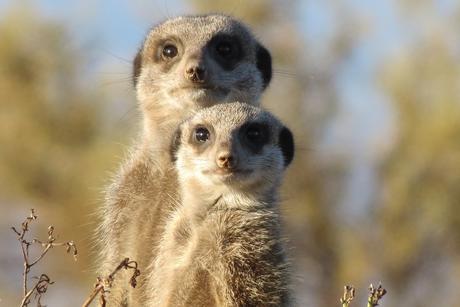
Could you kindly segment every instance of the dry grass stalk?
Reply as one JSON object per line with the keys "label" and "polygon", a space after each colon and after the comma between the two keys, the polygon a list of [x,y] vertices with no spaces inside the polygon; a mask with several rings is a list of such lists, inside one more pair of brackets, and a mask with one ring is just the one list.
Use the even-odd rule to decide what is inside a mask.
{"label": "dry grass stalk", "polygon": [[[48,226],[48,237],[46,241],[42,241],[37,239],[30,241],[25,238],[26,233],[29,231],[29,224],[33,221],[37,219],[37,215],[35,215],[34,209],[31,209],[30,215],[25,219],[21,225],[21,229],[17,230],[15,227],[11,227],[13,231],[17,234],[20,243],[24,262],[23,279],[23,298],[20,306],[28,306],[34,293],[37,300],[37,306],[41,306],[41,299],[43,294],[47,292],[48,286],[54,283],[50,279],[47,274],[41,274],[39,278],[35,277],[36,281],[34,285],[29,289],[28,283],[30,279],[28,275],[32,267],[42,260],[51,248],[58,246],[65,246],[67,253],[72,252],[75,260],[77,259],[77,249],[73,241],[58,243],[54,235],[54,226]],[[29,247],[34,244],[41,245],[42,250],[37,258],[31,260],[29,253]]]}
{"label": "dry grass stalk", "polygon": [[91,293],[87,299],[83,304],[82,307],[88,307],[93,301],[99,293],[99,302],[101,307],[106,307],[106,300],[105,295],[111,287],[114,280],[115,274],[122,269],[133,269],[133,274],[130,280],[130,285],[134,288],[137,284],[136,278],[140,275],[140,271],[138,270],[136,261],[130,261],[129,258],[125,258],[115,269],[107,278],[98,277],[92,293]]}

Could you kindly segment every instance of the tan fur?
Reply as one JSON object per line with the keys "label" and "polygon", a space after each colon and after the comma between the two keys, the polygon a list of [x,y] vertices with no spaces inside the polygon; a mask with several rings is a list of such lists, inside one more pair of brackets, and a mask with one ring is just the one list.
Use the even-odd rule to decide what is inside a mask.
{"label": "tan fur", "polygon": [[[234,103],[211,107],[202,111],[190,120],[182,124],[176,164],[181,190],[182,203],[173,213],[166,226],[165,234],[161,241],[158,259],[152,263],[153,274],[149,284],[150,297],[146,305],[153,306],[290,306],[289,274],[280,227],[280,215],[278,209],[278,190],[284,167],[282,152],[278,144],[278,137],[282,124],[267,112],[244,104]],[[251,154],[240,140],[240,127],[251,121],[268,123],[270,138],[259,154]],[[219,174],[214,157],[223,149],[228,149],[238,160],[235,170],[252,169],[252,173],[232,179]],[[202,124],[213,128],[214,137],[206,149],[197,148],[190,139],[196,127]]]}
{"label": "tan fur", "polygon": [[[170,162],[169,149],[171,138],[179,123],[201,108],[238,99],[256,105],[265,86],[261,73],[256,66],[256,49],[260,46],[246,27],[228,16],[220,15],[180,17],[168,20],[153,28],[148,35],[135,61],[135,73],[137,97],[143,117],[143,132],[137,146],[132,149],[107,191],[105,203],[100,211],[101,221],[96,233],[96,239],[100,246],[99,275],[106,276],[126,257],[138,261],[141,273],[136,290],[131,288],[128,281],[129,273],[121,272],[117,276],[113,287],[108,295],[108,306],[145,306],[146,285],[151,276],[149,264],[156,258],[159,241],[163,233],[165,221],[177,202],[177,180],[175,170]],[[220,32],[240,37],[245,57],[231,70],[224,70],[211,59],[207,45],[212,38]],[[180,40],[183,51],[179,62],[166,71],[162,64],[154,61],[153,57],[159,42],[172,37]],[[190,87],[190,82],[184,78],[184,70],[188,64],[197,62],[207,65],[210,89]]]}
{"label": "tan fur", "polygon": [[[169,20],[153,28],[147,37],[139,54],[142,64],[141,72],[137,80],[137,96],[144,115],[144,142],[150,146],[155,146],[160,152],[168,146],[170,139],[164,137],[176,129],[179,123],[199,109],[223,102],[240,101],[256,105],[264,88],[263,79],[256,65],[257,48],[259,44],[244,25],[225,15],[205,15],[203,16],[184,16]],[[239,36],[245,56],[232,71],[227,71],[221,68],[211,57],[207,46],[213,37],[221,34]],[[183,52],[181,61],[165,73],[165,66],[157,64],[153,56],[160,43],[179,36]],[[184,76],[184,72],[188,65],[199,63],[206,66],[208,73],[211,77],[210,85],[214,90],[208,91],[190,89],[190,83]],[[169,160],[169,154],[165,152],[164,158]]]}

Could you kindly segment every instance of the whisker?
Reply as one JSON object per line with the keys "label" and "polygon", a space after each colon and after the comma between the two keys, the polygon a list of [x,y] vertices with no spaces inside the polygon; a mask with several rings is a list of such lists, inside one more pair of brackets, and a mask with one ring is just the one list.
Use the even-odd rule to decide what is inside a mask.
{"label": "whisker", "polygon": [[290,76],[294,76],[297,77],[298,75],[297,73],[285,70],[279,69],[275,69],[273,70],[275,74]]}
{"label": "whisker", "polygon": [[127,114],[130,114],[137,110],[137,105],[131,107],[117,120],[117,124],[118,124],[122,123],[124,119],[129,115]]}
{"label": "whisker", "polygon": [[[127,72],[107,72],[99,71],[101,72],[97,72],[97,74],[106,75],[121,75],[126,76],[127,74]],[[131,78],[130,75],[129,78]]]}
{"label": "whisker", "polygon": [[117,84],[131,84],[130,79],[119,79],[115,80],[107,81],[99,83],[100,88],[101,87],[104,87]]}
{"label": "whisker", "polygon": [[125,64],[126,64],[130,66],[132,65],[132,61],[130,60],[128,60],[117,55],[104,48],[101,48],[102,51],[106,53],[119,60]]}

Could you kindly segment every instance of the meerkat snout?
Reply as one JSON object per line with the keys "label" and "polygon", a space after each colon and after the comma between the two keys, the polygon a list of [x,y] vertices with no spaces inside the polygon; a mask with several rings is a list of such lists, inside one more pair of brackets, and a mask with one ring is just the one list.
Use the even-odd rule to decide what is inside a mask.
{"label": "meerkat snout", "polygon": [[206,73],[207,73],[206,69],[204,65],[198,62],[191,62],[193,63],[188,63],[188,64],[185,70],[185,78],[190,81],[194,83],[204,83],[206,79]]}
{"label": "meerkat snout", "polygon": [[216,162],[218,167],[222,169],[229,170],[235,169],[237,165],[238,160],[237,159],[237,155],[228,150],[223,150],[219,152],[218,152],[216,156]]}

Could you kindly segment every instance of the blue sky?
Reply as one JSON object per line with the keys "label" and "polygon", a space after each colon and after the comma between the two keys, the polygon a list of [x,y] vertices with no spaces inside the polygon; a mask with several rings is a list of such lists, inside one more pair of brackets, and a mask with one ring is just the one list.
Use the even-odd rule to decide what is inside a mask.
{"label": "blue sky", "polygon": [[[398,0],[376,1],[354,0],[344,1],[301,1],[294,17],[306,40],[318,47],[316,52],[321,53],[321,43],[327,40],[341,24],[342,10],[350,12],[355,20],[358,34],[351,54],[336,77],[339,92],[340,112],[325,136],[325,147],[344,151],[352,156],[352,168],[349,193],[343,203],[350,204],[359,212],[367,202],[372,190],[373,178],[372,167],[375,141],[387,136],[391,121],[391,111],[387,100],[380,91],[375,76],[376,70],[385,59],[400,51],[411,39],[411,20],[402,25],[404,18],[400,18],[394,4]],[[93,61],[95,70],[103,70],[114,63],[118,65],[122,73],[129,74],[130,64],[119,59],[131,60],[139,47],[147,30],[156,23],[170,16],[186,13],[194,13],[187,3],[179,0],[169,1],[165,0],[147,1],[140,0],[128,1],[117,0],[113,1],[104,0],[94,1],[85,0],[75,1],[42,0],[36,1],[0,0],[0,14],[14,4],[22,3],[34,7],[43,15],[53,20],[62,21],[82,45],[92,41],[98,41]],[[440,11],[448,14],[454,0],[440,0],[435,3]],[[359,191],[368,191],[369,196]]]}
{"label": "blue sky", "polygon": [[[385,99],[377,89],[373,78],[377,63],[389,52],[397,47],[401,40],[401,33],[391,1],[366,1],[350,0],[345,2],[348,10],[355,14],[358,22],[369,26],[369,30],[363,29],[363,35],[359,37],[350,57],[337,77],[341,108],[342,112],[330,128],[326,138],[326,143],[336,149],[350,151],[355,160],[350,182],[350,199],[344,203],[353,203],[355,208],[359,208],[356,203],[366,204],[368,197],[361,195],[357,200],[355,190],[372,182],[371,163],[366,155],[373,140],[387,126],[388,116]],[[185,2],[160,0],[154,1],[109,1],[105,0],[93,1],[86,0],[76,1],[40,0],[42,1],[22,1],[36,9],[47,18],[65,23],[71,32],[83,45],[87,42],[98,40],[94,62],[94,69],[104,70],[108,60],[117,63],[120,58],[130,61],[139,47],[146,32],[153,25],[169,16],[193,12]],[[297,24],[301,26],[306,40],[317,45],[326,40],[340,25],[340,11],[328,6],[327,2],[317,1],[301,1],[297,13]],[[6,9],[18,0],[0,0],[0,10]],[[126,73],[131,67],[125,63],[118,63]]]}

